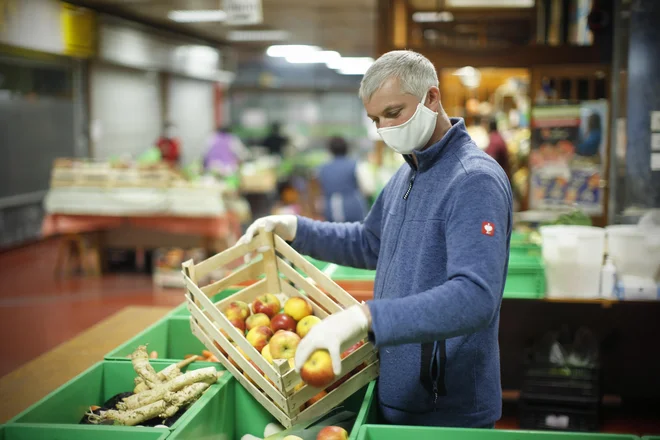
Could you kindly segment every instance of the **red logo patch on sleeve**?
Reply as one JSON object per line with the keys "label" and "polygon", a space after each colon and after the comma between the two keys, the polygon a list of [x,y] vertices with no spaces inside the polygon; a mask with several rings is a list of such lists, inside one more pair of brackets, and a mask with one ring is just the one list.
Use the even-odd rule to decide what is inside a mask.
{"label": "red logo patch on sleeve", "polygon": [[485,221],[482,224],[482,234],[489,236],[493,236],[495,233],[495,224],[491,222]]}

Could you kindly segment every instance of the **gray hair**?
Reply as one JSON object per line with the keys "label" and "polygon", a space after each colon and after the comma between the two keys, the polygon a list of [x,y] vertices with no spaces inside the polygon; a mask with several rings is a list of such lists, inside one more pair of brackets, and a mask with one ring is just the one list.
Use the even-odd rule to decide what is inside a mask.
{"label": "gray hair", "polygon": [[415,96],[422,100],[429,88],[438,86],[438,77],[435,67],[427,58],[420,54],[409,50],[398,50],[388,52],[380,57],[369,67],[360,84],[359,95],[362,100],[370,100],[373,95],[383,84],[387,80],[391,78],[399,78],[401,91]]}

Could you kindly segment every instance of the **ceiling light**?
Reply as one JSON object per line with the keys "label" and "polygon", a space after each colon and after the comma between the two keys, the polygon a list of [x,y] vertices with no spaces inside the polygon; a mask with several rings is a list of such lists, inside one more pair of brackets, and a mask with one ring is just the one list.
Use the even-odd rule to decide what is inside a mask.
{"label": "ceiling light", "polygon": [[268,48],[266,52],[268,56],[273,57],[301,56],[308,55],[312,53],[317,52],[321,50],[318,46],[300,45],[273,45]]}
{"label": "ceiling light", "polygon": [[287,62],[294,64],[326,64],[336,62],[342,58],[339,53],[335,51],[326,51],[306,52],[302,51],[304,52],[288,55],[285,58]]}
{"label": "ceiling light", "polygon": [[229,41],[243,42],[256,41],[286,41],[289,37],[289,33],[281,30],[235,30],[228,32],[227,37]]}
{"label": "ceiling light", "polygon": [[374,59],[369,57],[342,57],[339,59],[334,60],[331,62],[327,63],[327,67],[332,69],[348,71],[351,70],[365,71],[374,63]]}
{"label": "ceiling light", "polygon": [[414,21],[418,23],[437,22],[451,22],[455,19],[452,13],[447,11],[437,12],[432,11],[430,12],[415,12],[412,17]]}
{"label": "ceiling light", "polygon": [[168,18],[173,21],[181,23],[217,22],[225,21],[227,14],[222,10],[175,10],[168,13]]}
{"label": "ceiling light", "polygon": [[535,0],[445,0],[444,7],[449,8],[475,7],[488,8],[527,8],[535,6]]}

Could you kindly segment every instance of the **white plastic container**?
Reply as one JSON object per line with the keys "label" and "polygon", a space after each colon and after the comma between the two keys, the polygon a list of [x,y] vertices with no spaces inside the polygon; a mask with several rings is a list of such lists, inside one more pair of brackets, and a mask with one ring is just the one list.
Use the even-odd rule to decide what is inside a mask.
{"label": "white plastic container", "polygon": [[616,277],[616,268],[610,256],[605,258],[605,263],[601,270],[600,297],[608,299],[613,299],[617,296],[615,295]]}
{"label": "white plastic container", "polygon": [[660,227],[647,226],[641,227],[634,225],[616,225],[606,227],[608,253],[617,268],[617,274],[620,278],[629,276],[641,278],[650,281],[655,279],[660,269]]}
{"label": "white plastic container", "polygon": [[543,244],[543,254],[547,284],[547,291],[546,296],[552,298],[596,298],[600,296],[601,271],[603,263],[605,244],[605,230],[601,228],[585,226],[547,226],[540,228]]}

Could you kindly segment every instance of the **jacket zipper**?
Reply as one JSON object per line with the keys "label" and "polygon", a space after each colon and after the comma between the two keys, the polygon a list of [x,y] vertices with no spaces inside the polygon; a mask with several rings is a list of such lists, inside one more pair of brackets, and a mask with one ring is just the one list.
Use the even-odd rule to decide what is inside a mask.
{"label": "jacket zipper", "polygon": [[437,406],[438,396],[446,396],[446,386],[444,381],[445,377],[446,359],[446,341],[437,341],[433,343],[432,352],[430,358],[428,370],[428,377],[430,378],[433,394],[433,400],[434,410],[437,410]]}
{"label": "jacket zipper", "polygon": [[414,182],[416,177],[417,172],[415,171],[414,171],[409,181],[409,185],[403,197],[403,200],[407,200],[413,187]]}

